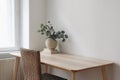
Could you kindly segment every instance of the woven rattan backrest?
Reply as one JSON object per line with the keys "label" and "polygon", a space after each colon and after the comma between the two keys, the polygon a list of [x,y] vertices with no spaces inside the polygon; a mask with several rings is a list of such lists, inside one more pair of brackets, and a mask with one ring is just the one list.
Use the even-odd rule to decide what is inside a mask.
{"label": "woven rattan backrest", "polygon": [[20,49],[22,58],[23,66],[24,76],[24,80],[42,80],[40,79],[41,75],[41,71],[40,60],[40,52],[38,51],[27,49],[22,48]]}

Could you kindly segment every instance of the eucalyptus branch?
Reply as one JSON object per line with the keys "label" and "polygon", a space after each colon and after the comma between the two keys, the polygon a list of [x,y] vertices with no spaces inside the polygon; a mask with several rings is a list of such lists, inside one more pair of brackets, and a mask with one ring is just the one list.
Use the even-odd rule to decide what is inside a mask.
{"label": "eucalyptus branch", "polygon": [[47,24],[42,24],[40,25],[40,29],[37,31],[39,32],[43,35],[46,35],[47,38],[51,38],[55,40],[58,39],[62,39],[63,43],[68,37],[68,35],[64,33],[66,32],[62,30],[63,31],[57,31],[57,33],[54,29],[54,28],[50,22],[49,20]]}

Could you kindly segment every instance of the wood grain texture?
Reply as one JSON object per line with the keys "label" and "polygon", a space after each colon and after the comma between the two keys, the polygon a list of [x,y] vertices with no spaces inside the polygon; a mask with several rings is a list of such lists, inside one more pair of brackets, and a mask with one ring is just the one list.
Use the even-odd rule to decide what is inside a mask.
{"label": "wood grain texture", "polygon": [[76,73],[75,72],[71,72],[72,74],[71,73],[72,77],[71,75],[71,80],[76,80]]}
{"label": "wood grain texture", "polygon": [[66,54],[61,54],[63,53],[59,54],[51,54],[53,55],[42,54],[41,58],[42,56],[42,58],[41,62],[47,64],[47,65],[51,65],[51,66],[67,70],[72,71],[79,71],[93,68],[100,67],[105,65],[109,65],[113,63],[110,61],[104,60],[93,58],[81,56],[72,55]]}
{"label": "wood grain texture", "polygon": [[67,79],[54,75],[46,73],[45,74],[41,74],[41,65],[40,52],[35,50],[25,49],[22,48],[21,50],[20,48],[21,54],[23,65],[24,79],[25,80],[67,80]]}
{"label": "wood grain texture", "polygon": [[[114,63],[111,61],[104,60],[88,57],[78,55],[64,54],[62,53],[49,55],[42,53],[41,56],[41,63],[54,67],[59,68],[64,70],[75,71],[80,71],[90,69],[99,67],[104,66],[106,66],[112,64]],[[21,57],[20,53],[9,53],[15,56]]]}
{"label": "wood grain texture", "polygon": [[[69,71],[72,73],[71,76],[71,80],[75,80],[76,74],[75,76],[76,72],[85,70],[90,69],[97,68],[101,68],[103,79],[103,80],[107,80],[107,76],[106,72],[105,67],[102,66],[107,66],[113,64],[113,62],[105,60],[98,59],[94,58],[88,57],[77,55],[65,54],[61,53],[57,54],[50,54],[42,53],[41,56],[41,63],[51,67],[53,67]],[[9,53],[12,55],[19,57],[21,57],[20,53]],[[48,69],[46,66],[46,71],[48,71]]]}
{"label": "wood grain texture", "polygon": [[106,69],[105,66],[102,66],[101,68],[103,79],[104,80],[108,80],[107,75]]}
{"label": "wood grain texture", "polygon": [[25,80],[41,80],[41,72],[40,59],[40,55],[39,51],[25,49],[21,49],[21,53],[23,65],[24,79]]}
{"label": "wood grain texture", "polygon": [[20,58],[21,57],[16,57],[16,58],[13,71],[13,80],[17,80],[17,75],[19,66]]}

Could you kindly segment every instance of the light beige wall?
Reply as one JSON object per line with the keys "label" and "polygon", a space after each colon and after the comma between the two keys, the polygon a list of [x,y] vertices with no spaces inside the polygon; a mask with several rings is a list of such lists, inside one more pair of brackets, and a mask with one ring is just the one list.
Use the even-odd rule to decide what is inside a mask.
{"label": "light beige wall", "polygon": [[21,28],[22,36],[21,34],[22,40],[22,47],[34,49],[41,50],[44,48],[44,42],[45,38],[40,35],[41,34],[37,32],[39,28],[40,24],[40,23],[44,23],[45,21],[45,0],[22,0],[21,3],[21,26],[22,30]]}
{"label": "light beige wall", "polygon": [[[62,52],[66,52],[72,54],[82,55],[96,57],[98,58],[110,60],[115,62],[115,63],[112,69],[111,67],[108,68],[112,70],[108,70],[109,74],[109,80],[119,80],[120,76],[119,77],[120,69],[120,58],[119,60],[120,54],[120,45],[120,35],[119,37],[120,31],[119,33],[120,27],[120,14],[120,1],[118,0],[68,0],[28,0],[27,5],[25,4],[21,4],[27,7],[22,7],[23,11],[22,15],[23,21],[23,26],[22,31],[24,31],[23,36],[23,46],[32,48],[37,49],[43,49],[44,47],[44,42],[45,38],[36,33],[40,24],[40,22],[44,22],[45,18],[47,22],[47,20],[49,20],[54,24],[56,29],[63,29],[68,33],[69,37],[69,39],[64,43],[60,43],[60,48]],[[98,68],[95,70],[91,70],[79,73],[77,73],[77,80],[81,79],[88,80],[101,80],[101,76]],[[62,71],[59,72],[55,70],[56,74],[59,74],[66,77],[70,78],[70,74],[67,72],[63,73],[65,74],[63,75]],[[46,10],[46,14],[45,12],[44,10]],[[25,1],[27,1],[26,0],[22,0]],[[27,12],[25,11],[28,10]]]}
{"label": "light beige wall", "polygon": [[45,38],[44,37],[40,35],[41,34],[37,32],[40,26],[40,24],[45,22],[45,0],[30,0],[29,6],[30,4],[29,9],[30,7],[30,13],[29,11],[30,15],[29,16],[30,20],[29,18],[30,22],[30,48],[39,49],[37,50],[42,50],[44,48],[44,44]]}
{"label": "light beige wall", "polygon": [[[68,32],[69,38],[65,43],[61,43],[60,46],[60,48],[62,52],[66,52],[70,54],[73,54],[82,55],[94,57],[102,59],[105,59],[113,61],[115,63],[113,67],[109,67],[109,71],[108,69],[109,75],[109,80],[119,80],[120,78],[119,74],[120,72],[120,58],[119,60],[120,54],[119,55],[120,51],[120,18],[120,1],[118,0],[46,0],[47,7],[46,10],[47,11],[46,20],[50,20],[56,27],[57,25],[57,29],[63,29]],[[97,70],[91,70],[80,73],[77,74],[77,80],[83,79],[86,80],[102,80],[102,78],[100,74],[99,69],[95,69]],[[65,75],[69,77],[70,77],[70,73],[69,75]]]}

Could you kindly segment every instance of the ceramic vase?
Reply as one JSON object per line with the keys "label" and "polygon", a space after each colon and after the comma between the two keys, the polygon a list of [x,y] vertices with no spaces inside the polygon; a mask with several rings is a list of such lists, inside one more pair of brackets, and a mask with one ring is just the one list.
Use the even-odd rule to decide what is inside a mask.
{"label": "ceramic vase", "polygon": [[47,38],[49,39],[46,39],[45,45],[47,46],[45,47],[51,50],[55,50],[55,49],[57,45],[57,41],[51,38]]}

